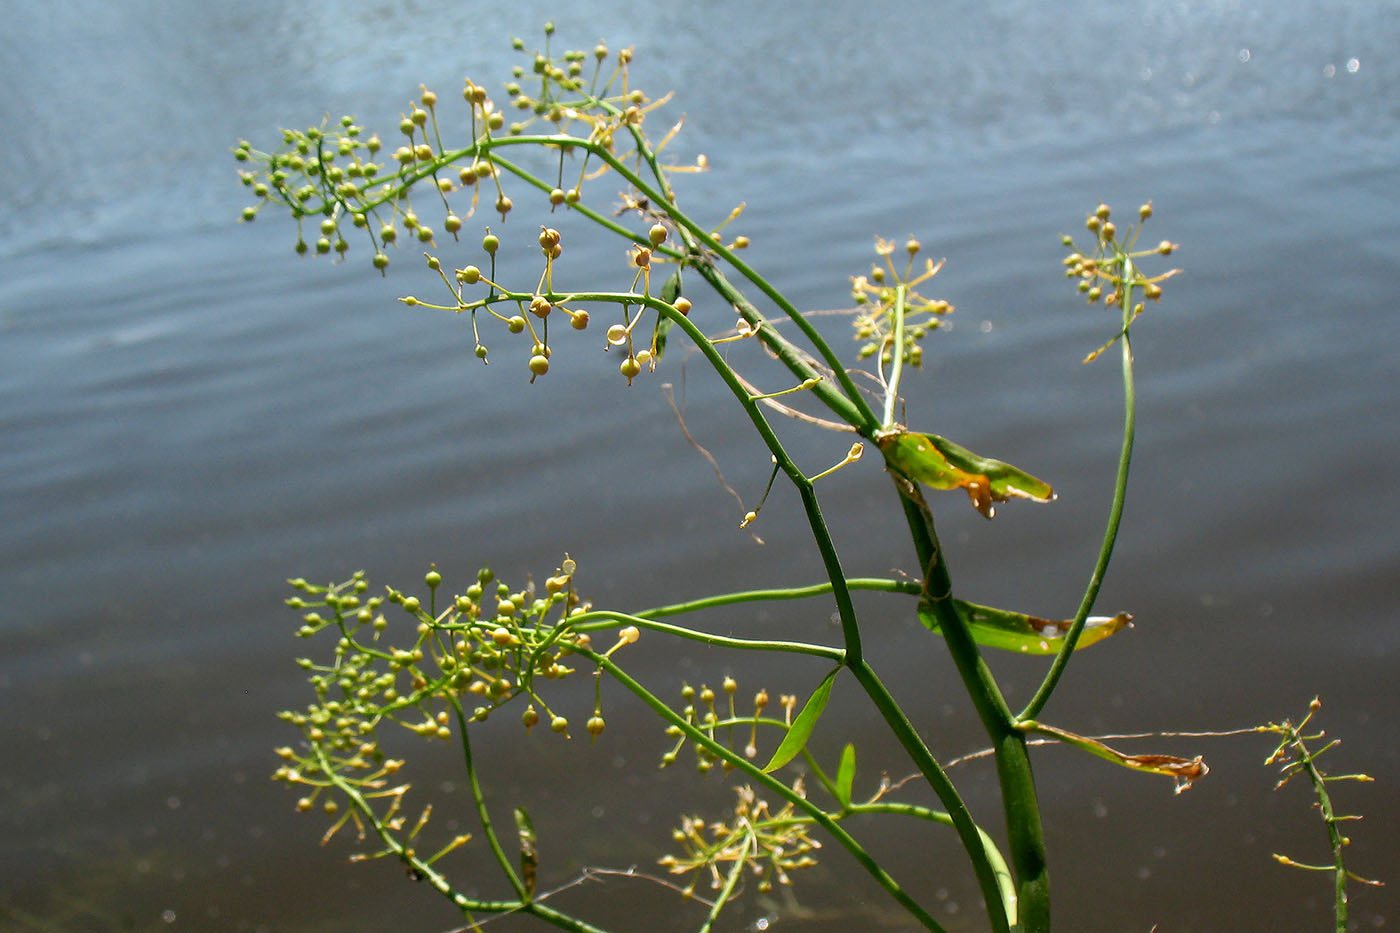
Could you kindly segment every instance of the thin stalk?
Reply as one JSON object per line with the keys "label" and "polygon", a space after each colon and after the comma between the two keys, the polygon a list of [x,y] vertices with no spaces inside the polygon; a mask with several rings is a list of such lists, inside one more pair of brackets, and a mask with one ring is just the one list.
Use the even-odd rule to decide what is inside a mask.
{"label": "thin stalk", "polygon": [[605,631],[627,625],[632,625],[713,646],[743,650],[772,651],[821,657],[841,664],[847,654],[843,649],[801,642],[746,639],[722,636],[653,620],[641,615],[634,615],[608,610],[596,610],[572,616],[564,624],[570,631],[579,632]]}
{"label": "thin stalk", "polygon": [[[1124,399],[1123,433],[1108,520],[1092,573],[1062,646],[1035,693],[1017,717],[1018,721],[1037,718],[1049,700],[1067,666],[1099,593],[1114,549],[1122,517],[1135,438],[1135,383],[1129,327],[1132,317],[1132,286],[1124,285],[1123,328],[1121,336],[1121,365]],[[1131,260],[1125,260],[1127,264],[1124,277],[1126,282],[1132,270]]]}
{"label": "thin stalk", "polygon": [[709,933],[723,908],[729,901],[733,895],[746,863],[748,853],[753,844],[752,837],[746,839],[742,850],[727,875],[722,889],[717,896],[705,921],[699,929],[698,933]]}
{"label": "thin stalk", "polygon": [[315,749],[319,762],[330,780],[347,798],[364,819],[368,822],[387,849],[409,866],[420,877],[451,902],[468,917],[474,912],[499,914],[516,913],[529,913],[557,927],[577,933],[609,933],[603,929],[538,902],[493,900],[485,900],[469,897],[454,888],[446,878],[430,864],[409,850],[378,817],[358,789],[349,783],[337,772],[321,746],[317,745]]}
{"label": "thin stalk", "polygon": [[712,739],[704,732],[668,706],[604,655],[585,649],[578,652],[598,665],[663,719],[676,727],[693,742],[745,774],[754,781],[808,815],[834,839],[899,903],[926,929],[936,931],[944,930],[860,844],[825,811],[739,754]]}
{"label": "thin stalk", "polygon": [[[696,271],[704,279],[751,324],[757,328],[757,336],[793,374],[804,380],[810,377],[823,375],[810,364],[806,355],[765,322],[757,308],[712,264],[700,263],[695,266]],[[840,418],[871,436],[878,424],[857,390],[853,400],[848,395],[850,390],[841,392],[827,380],[823,380],[812,387],[811,392]],[[842,374],[848,382],[850,377],[840,370]]]}
{"label": "thin stalk", "polygon": [[884,412],[881,424],[882,429],[888,429],[894,425],[894,413],[897,403],[902,372],[905,332],[904,322],[905,304],[908,287],[903,282],[896,286],[895,302],[893,309],[894,337],[892,353],[892,373],[885,390]]}
{"label": "thin stalk", "polygon": [[[646,609],[633,613],[637,616],[654,619],[740,603],[805,598],[824,595],[833,591],[829,582],[799,587],[742,591],[706,597],[690,601]],[[881,578],[850,578],[845,581],[849,590],[866,590],[917,595],[922,591],[918,583],[910,581]]]}
{"label": "thin stalk", "polygon": [[481,790],[476,770],[472,759],[467,718],[455,693],[448,693],[448,698],[452,704],[457,722],[465,768],[478,817],[495,859],[522,903],[528,904],[533,897],[514,869],[493,827],[492,821]]}

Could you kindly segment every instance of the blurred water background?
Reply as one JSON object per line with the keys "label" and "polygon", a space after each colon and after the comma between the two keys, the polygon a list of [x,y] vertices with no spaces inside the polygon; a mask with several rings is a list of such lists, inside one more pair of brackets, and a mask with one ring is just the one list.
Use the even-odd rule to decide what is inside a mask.
{"label": "blurred water background", "polygon": [[[1335,770],[1370,772],[1377,783],[1336,787],[1341,808],[1367,816],[1352,828],[1351,865],[1391,887],[1353,890],[1356,929],[1400,922],[1397,564],[1400,229],[1400,9],[1392,2],[975,2],[774,4],[247,2],[123,2],[6,3],[0,106],[0,588],[0,925],[16,930],[451,930],[461,919],[389,863],[346,867],[347,842],[318,847],[323,821],[293,813],[293,795],[267,779],[290,732],[272,713],[307,701],[283,579],[336,580],[363,566],[375,581],[411,586],[433,560],[456,589],[485,561],[512,581],[549,572],[569,550],[587,595],[619,608],[819,576],[793,496],[776,491],[761,519],[762,549],[736,529],[737,511],[677,429],[655,377],[627,388],[591,338],[576,340],[547,378],[528,388],[520,348],[497,337],[489,369],[475,363],[465,322],[404,309],[393,298],[430,287],[406,248],[382,281],[357,242],[345,267],[295,257],[293,225],[268,213],[251,227],[234,223],[245,200],[227,147],[348,112],[388,138],[423,81],[451,107],[465,74],[495,90],[517,60],[508,43],[554,17],[562,46],[636,45],[635,83],[678,98],[653,123],[686,113],[678,154],[706,153],[714,171],[682,181],[681,200],[716,223],[741,199],[754,263],[803,308],[841,307],[877,236],[916,236],[948,265],[930,291],[958,305],[953,329],[929,338],[924,373],[907,383],[909,421],[1054,481],[1055,505],[1008,504],[989,525],[955,495],[934,500],[959,592],[967,598],[1068,616],[1087,575],[1108,503],[1119,413],[1115,362],[1078,363],[1111,332],[1112,314],[1084,308],[1060,275],[1060,242],[1102,198],[1125,215],[1153,199],[1149,238],[1180,241],[1182,274],[1134,329],[1140,380],[1139,448],[1122,541],[1099,606],[1137,614],[1135,629],[1078,657],[1045,719],[1081,732],[1233,728],[1298,715],[1320,693]],[[1273,793],[1266,738],[1156,741],[1136,750],[1206,755],[1214,772],[1187,794],[1062,749],[1037,752],[1061,930],[1331,929],[1328,879],[1275,865],[1270,852],[1323,862],[1326,839],[1302,785]],[[649,718],[613,691],[606,737],[590,747],[492,722],[479,740],[496,806],[528,805],[543,836],[542,887],[567,883],[586,865],[651,867],[682,807],[717,814],[732,798],[721,781],[655,765],[666,741]],[[938,641],[888,601],[865,600],[869,652],[940,756],[976,751],[980,733]],[[821,486],[850,573],[916,572],[888,480],[870,457]],[[829,850],[787,903],[748,897],[727,928],[846,929],[892,923],[883,897],[840,852]],[[951,836],[934,846],[922,827],[856,826],[950,929],[979,929],[982,913]],[[750,498],[767,479],[767,458],[701,367],[676,355],[663,378],[684,387],[688,426]],[[822,672],[643,640],[631,663],[660,692],[733,673],[743,689],[806,693]],[[620,881],[571,889],[559,900],[619,929],[690,929],[702,916],[657,887]],[[835,639],[824,604],[731,613],[713,623],[725,632]],[[852,690],[838,690],[815,751],[825,761],[868,727]],[[577,240],[565,268],[580,279],[621,278],[619,248]],[[958,769],[974,811],[997,824],[992,773],[976,762]],[[813,471],[845,451],[841,437],[790,430],[795,451]],[[450,754],[423,752],[418,782],[462,803]],[[901,766],[887,741],[862,738],[861,779]],[[1026,698],[1041,665],[996,657],[1014,700]],[[457,862],[483,893],[499,888],[479,852]],[[725,309],[697,299],[698,320],[727,324]],[[525,219],[517,267],[533,275]]]}

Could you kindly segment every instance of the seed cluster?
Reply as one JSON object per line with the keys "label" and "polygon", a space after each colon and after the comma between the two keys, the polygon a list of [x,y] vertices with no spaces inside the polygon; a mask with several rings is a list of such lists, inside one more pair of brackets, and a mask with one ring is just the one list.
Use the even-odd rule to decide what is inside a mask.
{"label": "seed cluster", "polygon": [[[1180,246],[1164,239],[1152,248],[1134,250],[1145,223],[1154,213],[1150,202],[1140,205],[1137,223],[1121,234],[1111,217],[1111,208],[1102,202],[1086,218],[1085,227],[1094,237],[1094,243],[1086,250],[1075,248],[1074,239],[1067,235],[1062,237],[1062,244],[1074,250],[1063,259],[1066,277],[1077,280],[1077,288],[1090,305],[1102,302],[1105,307],[1121,307],[1135,290],[1140,289],[1143,298],[1159,302],[1163,293],[1161,282],[1179,273],[1179,268],[1149,278],[1138,266],[1137,260],[1156,255],[1172,255]],[[1132,306],[1127,322],[1135,319],[1146,308],[1141,301]],[[1118,339],[1117,336],[1085,358],[1086,363],[1094,359]]]}
{"label": "seed cluster", "polygon": [[[527,731],[544,717],[554,733],[569,736],[569,719],[549,706],[538,689],[541,682],[564,679],[576,671],[570,664],[577,650],[590,648],[590,636],[569,630],[568,621],[589,609],[574,590],[575,561],[567,558],[544,582],[542,594],[532,581],[514,589],[484,567],[469,586],[438,604],[442,578],[435,568],[426,573],[427,600],[392,588],[374,597],[362,572],[339,584],[317,585],[300,578],[288,582],[299,592],[286,603],[304,614],[297,635],[309,639],[327,631],[336,636],[332,657],[324,664],[305,658],[297,662],[309,673],[316,700],[304,709],[284,711],[279,716],[302,730],[303,747],[278,749],[283,762],[273,778],[307,788],[297,807],[309,811],[321,797],[327,814],[339,813],[341,797],[362,805],[385,799],[389,808],[375,817],[387,825],[397,819],[408,784],[389,786],[404,763],[384,754],[378,728],[390,722],[427,739],[446,740],[472,723],[482,722],[518,697],[527,704],[520,718]],[[599,697],[585,728],[595,738],[604,728]],[[359,823],[363,815],[351,807],[332,828],[332,833],[351,818]],[[621,634],[619,643],[636,641],[634,630]]]}
{"label": "seed cluster", "polygon": [[[303,130],[283,130],[282,148],[268,154],[241,140],[232,152],[236,160],[254,167],[239,174],[256,199],[242,214],[250,222],[269,204],[289,211],[298,224],[297,252],[345,256],[358,229],[370,241],[373,265],[384,272],[394,247],[406,244],[434,250],[441,231],[456,241],[483,201],[492,205],[503,223],[517,205],[505,185],[513,175],[546,192],[548,211],[584,209],[596,221],[600,216],[582,206],[584,186],[612,170],[611,158],[650,164],[660,173],[703,171],[708,166],[702,155],[691,165],[660,165],[655,159],[681,126],[677,123],[657,145],[643,131],[647,115],[670,98],[653,99],[630,83],[631,48],[612,53],[605,44],[552,56],[548,49],[553,27],[547,25],[545,51],[530,53],[518,38],[514,48],[530,56],[528,65],[515,66],[501,101],[468,77],[460,94],[467,109],[468,143],[456,147],[444,143],[444,132],[453,128],[437,93],[424,86],[402,115],[397,131],[402,143],[391,150],[378,135],[367,135],[350,115]],[[401,299],[406,305],[470,313],[474,355],[485,362],[489,356],[477,318],[480,309],[504,323],[511,334],[529,333],[528,365],[531,381],[550,372],[552,352],[547,328],[551,313],[577,330],[587,329],[591,312],[565,303],[569,298],[554,289],[554,264],[563,253],[559,228],[541,225],[539,239],[546,266],[533,291],[511,291],[495,281],[495,261],[501,240],[487,228],[481,244],[490,261],[457,267],[428,251],[424,256],[451,293],[450,303],[437,304],[411,296]],[[652,270],[700,247],[675,242],[669,216],[643,198],[624,193],[622,213],[635,214],[644,227],[631,235],[635,248],[628,254],[633,290],[650,297]],[[626,355],[618,369],[629,382],[645,369],[653,371],[662,349],[657,340],[634,349],[631,332],[643,309],[623,305]],[[549,181],[508,159],[511,145],[526,142],[558,159],[557,175]],[[427,191],[433,209],[415,209],[414,195]],[[723,243],[719,230],[739,215],[739,208],[704,243]],[[496,310],[501,302],[516,303],[518,314]],[[730,241],[728,248],[746,247],[746,236]],[[520,121],[507,123],[508,110],[519,111]],[[485,294],[463,288],[483,284]],[[537,136],[524,136],[538,123]]]}
{"label": "seed cluster", "polygon": [[876,238],[876,252],[882,260],[872,264],[869,274],[852,277],[852,298],[861,310],[853,320],[855,338],[862,343],[859,356],[864,359],[878,354],[882,366],[891,363],[898,342],[903,364],[921,366],[923,350],[921,342],[928,333],[942,326],[942,318],[954,310],[954,306],[942,299],[927,299],[913,288],[936,275],[943,263],[926,259],[921,274],[913,276],[915,259],[922,245],[912,237],[903,245],[909,259],[901,272],[897,270],[891,258],[897,248],[892,241]]}

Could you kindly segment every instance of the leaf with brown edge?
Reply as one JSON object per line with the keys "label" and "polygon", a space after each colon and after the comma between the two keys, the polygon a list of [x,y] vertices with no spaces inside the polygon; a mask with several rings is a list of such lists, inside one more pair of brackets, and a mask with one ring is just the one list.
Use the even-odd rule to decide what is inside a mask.
{"label": "leaf with brown edge", "polygon": [[1020,497],[1038,502],[1053,501],[1055,493],[1049,484],[1001,461],[982,457],[938,435],[896,430],[879,435],[876,440],[890,467],[913,479],[939,490],[965,489],[975,509],[990,520],[995,514],[993,503]]}
{"label": "leaf with brown edge", "polygon": [[[1060,652],[1072,620],[1052,620],[1022,613],[954,600],[954,604],[968,627],[974,641],[983,646],[1032,655],[1050,655]],[[1121,612],[1111,617],[1089,617],[1075,646],[1077,651],[1097,643],[1129,626],[1133,618],[1129,613]],[[921,622],[933,632],[939,633],[937,620],[930,608],[921,602],[918,612]]]}
{"label": "leaf with brown edge", "polygon": [[1035,721],[1025,721],[1020,724],[1020,728],[1054,738],[1111,762],[1136,771],[1163,775],[1173,778],[1175,793],[1179,794],[1191,787],[1195,781],[1206,775],[1210,770],[1200,755],[1190,759],[1158,754],[1129,755],[1111,748],[1098,739],[1080,735]]}

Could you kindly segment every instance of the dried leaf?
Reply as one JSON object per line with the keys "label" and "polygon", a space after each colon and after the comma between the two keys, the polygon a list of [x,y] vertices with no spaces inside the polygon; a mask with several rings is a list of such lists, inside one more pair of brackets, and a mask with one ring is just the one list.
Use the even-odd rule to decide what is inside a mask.
{"label": "dried leaf", "polygon": [[1039,733],[1048,735],[1109,761],[1134,770],[1168,776],[1175,781],[1175,792],[1179,794],[1191,787],[1195,782],[1210,771],[1200,755],[1190,759],[1167,755],[1128,755],[1111,748],[1098,739],[1082,736],[1054,727],[1035,722],[1029,722],[1022,724]]}
{"label": "dried leaf", "polygon": [[520,879],[528,894],[533,894],[536,885],[538,865],[537,836],[528,812],[523,807],[515,807],[514,814],[520,848],[520,862],[521,872]]}
{"label": "dried leaf", "polygon": [[1052,501],[1055,495],[1050,485],[1004,462],[982,457],[940,436],[899,430],[881,435],[877,440],[888,464],[899,472],[936,489],[945,490],[961,488],[967,492],[974,508],[989,520],[995,513],[993,504],[1015,497],[1040,502]]}

